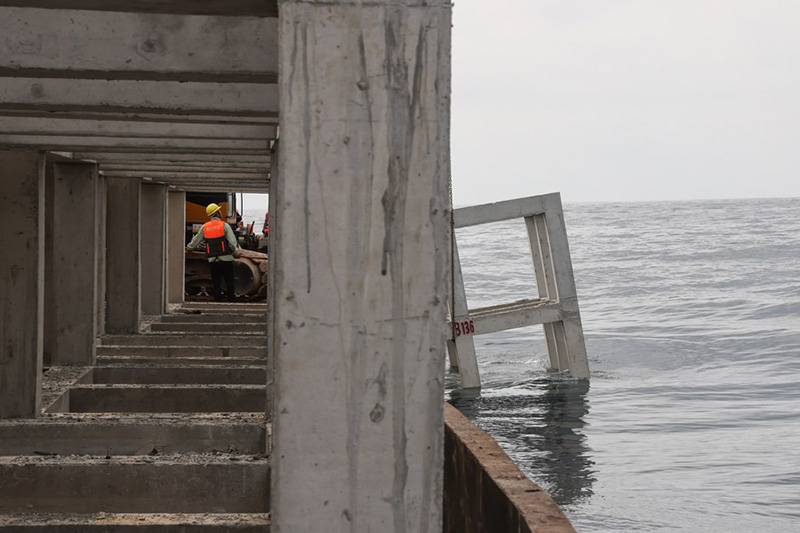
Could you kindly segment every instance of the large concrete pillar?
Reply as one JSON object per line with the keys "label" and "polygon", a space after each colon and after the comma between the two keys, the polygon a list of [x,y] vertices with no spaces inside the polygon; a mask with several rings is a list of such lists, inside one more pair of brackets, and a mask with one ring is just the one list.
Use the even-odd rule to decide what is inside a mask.
{"label": "large concrete pillar", "polygon": [[168,191],[167,220],[167,303],[176,304],[184,303],[185,254],[185,240],[186,194],[182,191]]}
{"label": "large concrete pillar", "polygon": [[148,315],[162,315],[165,309],[166,271],[166,251],[167,229],[166,225],[167,195],[167,187],[161,184],[143,183],[141,187],[141,228],[142,302],[142,313]]}
{"label": "large concrete pillar", "polygon": [[46,266],[50,274],[45,333],[45,349],[52,359],[52,364],[68,364],[91,365],[95,357],[97,332],[96,327],[97,253],[98,229],[97,202],[99,190],[97,165],[86,163],[55,163],[53,167],[52,225],[48,224],[50,230],[49,243],[52,250],[51,263]]}
{"label": "large concrete pillar", "polygon": [[114,334],[131,334],[139,332],[141,312],[140,209],[140,182],[134,179],[122,178],[107,178],[107,195],[108,203],[106,219],[106,332]]}
{"label": "large concrete pillar", "polygon": [[441,532],[442,525],[444,321],[449,265],[448,173],[451,9],[448,1],[434,0],[409,6],[407,0],[384,0],[369,3],[337,1],[322,3],[286,0],[280,3],[280,57],[281,150],[270,244],[279,250],[270,260],[274,271],[272,347],[275,389],[271,507],[273,526],[280,533],[318,531]]}
{"label": "large concrete pillar", "polygon": [[0,220],[3,229],[0,233],[0,248],[4,255],[0,268],[0,418],[34,418],[41,407],[41,385],[43,342],[44,264],[44,153],[32,151],[0,150]]}

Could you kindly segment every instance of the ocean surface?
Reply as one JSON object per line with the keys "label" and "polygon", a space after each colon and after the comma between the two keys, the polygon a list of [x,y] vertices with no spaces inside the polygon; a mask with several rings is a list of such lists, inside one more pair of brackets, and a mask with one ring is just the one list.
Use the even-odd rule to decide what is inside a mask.
{"label": "ocean surface", "polygon": [[[590,383],[573,381],[546,371],[547,357],[540,326],[475,337],[483,388],[479,398],[459,398],[456,375],[448,375],[449,400],[494,437],[527,475],[551,494],[580,532],[665,531],[768,533],[800,531],[800,199],[748,200],[638,203],[565,204],[565,216],[591,370]],[[457,234],[469,304],[476,307],[536,296],[525,226],[521,220],[461,230]]]}
{"label": "ocean surface", "polygon": [[[677,531],[735,533],[800,533],[800,199],[643,203],[565,204],[565,216],[591,370],[591,382],[577,382],[549,372],[541,326],[475,337],[484,389],[478,398],[459,397],[457,376],[448,371],[448,399],[491,434],[530,478],[542,486],[565,511],[579,532]],[[458,239],[469,303],[473,308],[537,295],[525,227],[521,220],[459,230]],[[263,220],[263,208],[245,210],[245,220]]]}

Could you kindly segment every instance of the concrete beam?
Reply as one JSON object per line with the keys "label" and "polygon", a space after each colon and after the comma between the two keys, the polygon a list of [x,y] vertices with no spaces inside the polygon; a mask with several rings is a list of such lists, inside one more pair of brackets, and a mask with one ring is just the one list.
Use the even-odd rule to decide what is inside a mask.
{"label": "concrete beam", "polygon": [[192,124],[156,122],[134,122],[115,120],[99,120],[23,117],[0,117],[0,130],[4,135],[55,136],[146,138],[220,139],[259,140],[267,140],[275,138],[277,134],[277,127],[270,125]]}
{"label": "concrete beam", "polygon": [[278,17],[277,0],[227,0],[223,2],[215,0],[116,0],[112,2],[105,0],[0,0],[0,5],[48,9],[113,11],[120,12],[157,13],[190,15],[256,16],[261,17]]}
{"label": "concrete beam", "polygon": [[0,198],[3,208],[0,212],[0,219],[3,229],[0,233],[0,249],[5,257],[0,263],[0,334],[2,345],[0,352],[0,418],[35,418],[41,406],[41,383],[43,348],[44,273],[45,244],[44,225],[45,197],[44,175],[45,159],[44,154],[32,151],[0,151]]}
{"label": "concrete beam", "polygon": [[140,330],[141,308],[140,204],[140,184],[139,180],[117,179],[107,179],[108,202],[106,230],[106,331],[110,333],[136,333]]}
{"label": "concrete beam", "polygon": [[157,15],[105,12],[72,12],[67,16],[62,12],[0,7],[0,32],[5,38],[0,44],[0,76],[13,76],[217,82],[273,83],[277,81],[277,20],[254,17],[226,17]]}
{"label": "concrete beam", "polygon": [[194,182],[198,182],[207,179],[222,181],[232,183],[239,181],[243,181],[257,183],[266,183],[268,178],[266,173],[261,174],[250,172],[187,172],[173,171],[159,172],[153,171],[145,172],[142,170],[131,171],[125,170],[103,170],[102,174],[109,178],[139,178],[146,177],[155,180],[168,180],[172,182],[177,182],[181,180],[188,180]]}
{"label": "concrete beam", "polygon": [[167,288],[166,295],[167,303],[177,304],[184,303],[185,258],[185,228],[186,198],[184,192],[168,191],[167,210]]}
{"label": "concrete beam", "polygon": [[265,385],[116,385],[106,384],[104,385],[79,385],[69,389],[69,412],[78,413],[90,412],[95,413],[123,412],[128,413],[203,413],[226,412],[263,412],[265,393]]}
{"label": "concrete beam", "polygon": [[99,162],[136,163],[149,163],[160,162],[174,164],[192,164],[201,163],[228,164],[240,162],[269,165],[270,161],[270,156],[266,154],[258,155],[235,155],[200,153],[150,153],[114,152],[88,151],[90,152],[75,152],[70,155],[76,159],[90,160]]}
{"label": "concrete beam", "polygon": [[165,312],[166,296],[166,231],[167,187],[161,184],[141,183],[141,267],[142,271],[141,298],[142,313],[148,315],[160,315]]}
{"label": "concrete beam", "polygon": [[94,362],[97,333],[96,309],[97,301],[98,249],[100,217],[97,212],[100,187],[97,165],[89,163],[59,163],[54,165],[54,196],[52,238],[52,261],[53,290],[48,306],[53,310],[49,315],[52,321],[46,325],[45,338],[45,349],[52,355],[52,364],[67,365],[90,365]]}
{"label": "concrete beam", "polygon": [[0,456],[45,454],[72,455],[148,455],[155,449],[161,454],[214,452],[228,449],[232,446],[240,453],[258,454],[263,452],[267,428],[263,416],[243,414],[237,416],[201,415],[193,417],[145,414],[141,415],[65,414],[52,414],[22,424],[17,421],[0,421]]}
{"label": "concrete beam", "polygon": [[228,456],[188,455],[151,456],[144,462],[141,457],[115,457],[109,460],[102,457],[39,457],[36,462],[22,462],[12,457],[0,457],[0,513],[23,513],[173,512],[267,512],[269,504],[268,479],[269,471],[268,460],[253,458],[247,461],[233,462]]}
{"label": "concrete beam", "polygon": [[5,78],[0,86],[0,109],[68,111],[139,112],[181,114],[210,114],[250,116],[278,116],[277,84],[234,83],[216,83],[124,80],[25,78]]}
{"label": "concrete beam", "polygon": [[192,152],[208,150],[212,150],[224,153],[228,152],[265,153],[268,146],[268,139],[258,140],[247,140],[184,138],[110,137],[39,135],[17,135],[0,133],[0,147],[29,147],[45,150],[68,151],[77,151],[98,150],[104,148],[117,151],[127,149],[135,150],[188,151]]}
{"label": "concrete beam", "polygon": [[[270,356],[274,356],[275,391],[273,449],[273,524],[281,533],[312,531],[324,523],[327,531],[442,532],[444,318],[449,276],[449,222],[448,193],[451,4],[446,0],[409,3],[405,0],[388,0],[371,4],[285,0],[280,3],[281,146],[271,240],[274,289],[270,291],[274,308]],[[314,404],[308,401],[307,391],[314,390]]]}
{"label": "concrete beam", "polygon": [[105,172],[112,171],[138,171],[145,175],[149,175],[148,172],[172,172],[177,175],[186,174],[190,174],[198,172],[221,173],[233,172],[266,176],[269,171],[269,165],[254,163],[231,163],[224,165],[217,163],[195,163],[191,164],[171,162],[144,161],[142,162],[114,162],[104,163],[102,167]]}
{"label": "concrete beam", "polygon": [[227,124],[258,125],[278,125],[278,116],[217,115],[211,114],[200,115],[186,114],[155,113],[123,111],[112,112],[92,111],[52,111],[44,109],[0,109],[0,116],[42,118],[52,118],[76,120],[112,120],[130,122],[157,122],[195,124]]}

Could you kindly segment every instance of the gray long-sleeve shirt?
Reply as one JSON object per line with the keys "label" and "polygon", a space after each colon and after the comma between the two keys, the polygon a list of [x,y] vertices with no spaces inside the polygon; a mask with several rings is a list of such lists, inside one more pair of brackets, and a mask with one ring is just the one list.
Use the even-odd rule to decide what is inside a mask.
{"label": "gray long-sleeve shirt", "polygon": [[[238,252],[239,246],[234,233],[229,224],[224,224],[224,230],[226,239],[229,244],[231,250],[234,250],[234,253]],[[204,239],[202,228],[193,238],[185,248],[190,251],[196,249],[201,241]],[[215,258],[209,257],[207,261],[211,262],[216,260],[223,261],[234,261],[234,254],[227,254]]]}

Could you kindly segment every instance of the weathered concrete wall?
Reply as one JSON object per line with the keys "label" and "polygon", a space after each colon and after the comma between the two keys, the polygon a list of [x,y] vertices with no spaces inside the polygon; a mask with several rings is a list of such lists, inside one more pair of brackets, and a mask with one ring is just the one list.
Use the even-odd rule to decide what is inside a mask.
{"label": "weathered concrete wall", "polygon": [[108,178],[107,183],[108,206],[106,220],[106,332],[111,333],[138,333],[141,316],[140,207],[140,182],[134,179],[116,178]]}
{"label": "weathered concrete wall", "polygon": [[276,490],[272,513],[274,530],[282,533],[316,531],[324,524],[326,531],[441,532],[442,508],[444,307],[448,274],[448,181],[451,7],[446,0],[410,4],[404,0],[319,2],[285,1],[280,4],[280,59],[281,150],[271,233],[280,253],[270,258],[274,273],[272,354],[275,362],[274,463],[272,483]]}
{"label": "weathered concrete wall", "polygon": [[166,268],[166,250],[167,228],[166,218],[167,202],[167,190],[165,185],[142,183],[141,188],[141,246],[142,296],[141,305],[143,314],[152,315],[160,315],[164,312],[166,300],[165,294],[166,286],[165,274]]}
{"label": "weathered concrete wall", "polygon": [[527,478],[503,451],[494,439],[479,429],[455,408],[446,403],[445,409],[444,528],[445,533],[499,532],[540,533],[575,533],[574,529],[562,511],[542,489]]}
{"label": "weathered concrete wall", "polygon": [[167,211],[168,222],[167,251],[167,303],[182,303],[184,299],[185,255],[185,192],[169,191]]}
{"label": "weathered concrete wall", "polygon": [[52,358],[52,364],[68,364],[91,365],[94,360],[97,334],[95,313],[98,267],[97,257],[98,225],[97,208],[99,189],[97,165],[91,164],[55,163],[53,184],[52,265],[47,265],[52,277],[52,290],[47,303],[49,311],[45,329],[45,348]]}
{"label": "weathered concrete wall", "polygon": [[44,261],[45,256],[44,219],[45,202],[44,171],[44,155],[35,151],[0,150],[0,215],[3,229],[0,233],[0,245],[4,258],[0,263],[0,359],[0,418],[35,417],[41,405],[41,381],[43,350]]}

